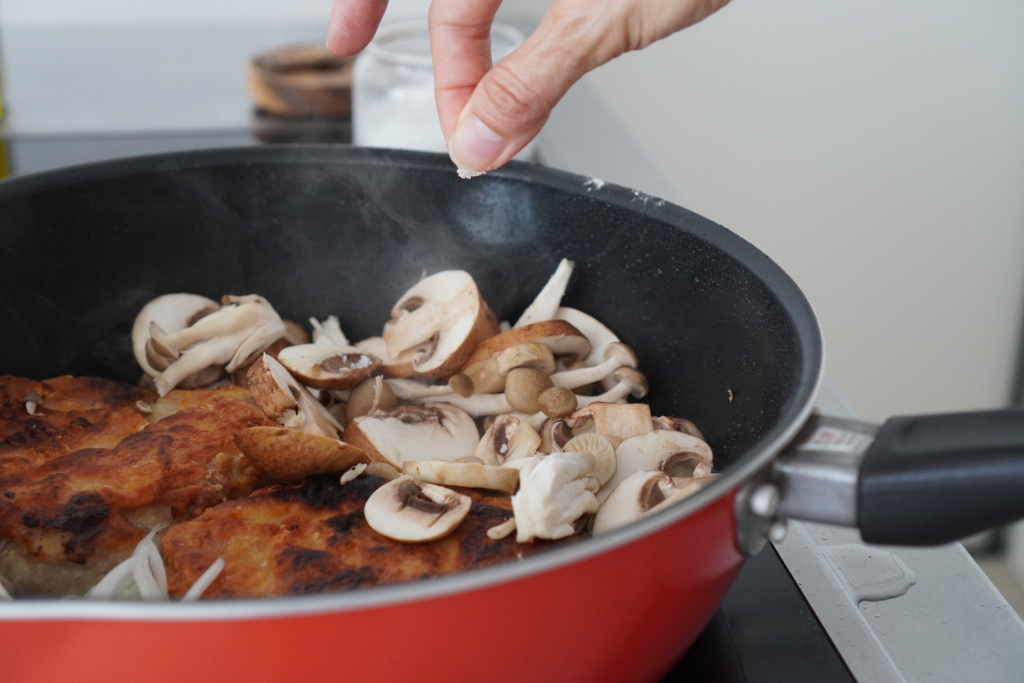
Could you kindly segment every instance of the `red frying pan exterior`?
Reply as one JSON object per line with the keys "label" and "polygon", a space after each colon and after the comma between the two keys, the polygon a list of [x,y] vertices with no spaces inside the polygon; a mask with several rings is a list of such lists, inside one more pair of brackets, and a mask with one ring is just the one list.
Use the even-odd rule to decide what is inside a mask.
{"label": "red frying pan exterior", "polygon": [[529,577],[438,598],[322,615],[218,621],[0,621],[0,676],[5,683],[105,681],[109,683],[231,681],[463,681],[588,683],[659,680],[698,636],[725,595],[744,561],[734,544],[733,495],[726,495],[680,522],[593,558]]}

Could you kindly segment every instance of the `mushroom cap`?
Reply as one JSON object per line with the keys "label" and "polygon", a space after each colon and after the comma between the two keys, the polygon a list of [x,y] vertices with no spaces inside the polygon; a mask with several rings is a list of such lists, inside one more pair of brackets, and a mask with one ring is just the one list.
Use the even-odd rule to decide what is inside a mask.
{"label": "mushroom cap", "polygon": [[378,533],[392,539],[407,542],[427,542],[443,537],[455,529],[469,513],[472,502],[470,497],[440,486],[422,483],[410,476],[404,475],[381,486],[366,500],[364,514],[368,525]]}
{"label": "mushroom cap", "polygon": [[351,445],[319,435],[276,427],[257,426],[241,430],[234,435],[234,442],[248,459],[271,478],[282,483],[295,483],[310,475],[340,472],[357,463],[368,463],[372,460],[367,453]]}
{"label": "mushroom cap", "polygon": [[669,430],[655,430],[647,434],[626,439],[616,449],[617,471],[611,482],[597,496],[602,500],[622,481],[638,471],[661,471],[673,476],[702,476],[711,472],[713,457],[710,447],[703,441],[691,435]]}
{"label": "mushroom cap", "polygon": [[665,499],[664,490],[674,488],[672,479],[667,473],[656,471],[638,471],[619,482],[606,498],[597,513],[592,531],[596,535],[607,532],[638,520]]}
{"label": "mushroom cap", "polygon": [[365,415],[354,418],[345,429],[342,440],[358,447],[400,469],[407,460],[428,460],[438,459],[450,461],[473,454],[479,439],[479,434],[473,418],[464,411],[450,404],[439,402],[423,406],[402,406],[386,414]]}
{"label": "mushroom cap", "polygon": [[519,473],[518,469],[474,463],[435,461],[406,461],[403,465],[404,473],[415,477],[423,482],[441,485],[494,490],[513,493],[518,483]]}
{"label": "mushroom cap", "polygon": [[278,355],[279,362],[304,385],[320,389],[341,390],[353,388],[376,371],[381,365],[380,359],[353,346],[331,344],[322,342],[290,346],[280,351]]}
{"label": "mushroom cap", "polygon": [[147,361],[146,344],[150,337],[150,327],[154,322],[166,332],[173,333],[185,328],[206,315],[220,309],[218,302],[203,296],[185,293],[161,295],[147,303],[138,313],[134,322],[131,336],[134,356],[145,373],[155,378],[161,373]]}
{"label": "mushroom cap", "polygon": [[607,484],[615,474],[617,467],[615,449],[609,439],[595,432],[579,434],[566,442],[563,448],[563,452],[583,452],[591,454],[595,459],[595,467],[592,474],[597,477],[601,486]]}
{"label": "mushroom cap", "polygon": [[246,377],[250,393],[258,407],[270,418],[287,428],[322,435],[332,439],[338,439],[342,431],[341,425],[322,404],[315,400],[308,390],[290,375],[283,365],[267,354],[263,354],[260,358],[250,369]]}
{"label": "mushroom cap", "polygon": [[449,376],[461,367],[479,342],[499,333],[499,328],[495,316],[482,297],[473,278],[465,271],[454,270],[440,272],[423,279],[403,294],[391,311],[391,319],[385,324],[382,336],[387,345],[388,356],[399,362],[410,361],[415,374],[437,379]]}
{"label": "mushroom cap", "polygon": [[460,371],[470,374],[467,369],[476,363],[486,360],[511,347],[528,343],[540,343],[550,348],[554,356],[574,356],[581,359],[591,353],[591,345],[584,335],[570,323],[559,320],[549,320],[515,328],[482,341],[465,361]]}

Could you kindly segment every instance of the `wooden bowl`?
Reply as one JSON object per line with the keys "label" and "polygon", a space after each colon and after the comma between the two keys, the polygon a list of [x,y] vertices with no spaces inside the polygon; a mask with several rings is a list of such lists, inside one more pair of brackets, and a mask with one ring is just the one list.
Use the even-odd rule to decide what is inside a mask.
{"label": "wooden bowl", "polygon": [[323,46],[288,46],[257,54],[251,58],[249,68],[249,90],[258,108],[280,116],[300,118],[349,118],[351,113],[351,93],[353,57],[338,57]]}

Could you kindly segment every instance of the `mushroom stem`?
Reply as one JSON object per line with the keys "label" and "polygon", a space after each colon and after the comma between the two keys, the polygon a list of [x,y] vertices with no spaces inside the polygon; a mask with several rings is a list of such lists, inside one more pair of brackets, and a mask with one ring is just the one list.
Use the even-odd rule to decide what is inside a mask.
{"label": "mushroom stem", "polygon": [[554,386],[573,389],[600,381],[619,368],[624,364],[621,359],[613,357],[595,366],[591,366],[558,372],[551,374],[550,378]]}
{"label": "mushroom stem", "polygon": [[550,278],[533,301],[522,314],[513,327],[517,328],[528,324],[546,321],[554,319],[574,268],[574,262],[563,258]]}
{"label": "mushroom stem", "polygon": [[170,349],[181,351],[198,342],[215,337],[231,335],[258,323],[261,317],[258,303],[252,303],[239,306],[229,305],[202,318],[193,325],[167,335],[158,325],[151,327],[151,335],[155,341]]}
{"label": "mushroom stem", "polygon": [[[394,378],[385,380],[392,390],[397,398],[401,400],[413,400],[434,397],[449,397],[455,393],[453,389],[447,385],[429,385],[415,380]],[[452,402],[446,398],[445,401]]]}
{"label": "mushroom stem", "polygon": [[442,396],[429,396],[411,400],[415,403],[423,405],[438,402],[444,402],[449,403],[465,411],[475,417],[512,412],[512,408],[503,394],[475,394],[466,398],[452,392]]}
{"label": "mushroom stem", "polygon": [[595,402],[615,402],[625,398],[631,394],[634,388],[634,383],[623,380],[617,383],[612,389],[602,394],[594,396],[577,396],[578,404],[580,408],[585,407]]}

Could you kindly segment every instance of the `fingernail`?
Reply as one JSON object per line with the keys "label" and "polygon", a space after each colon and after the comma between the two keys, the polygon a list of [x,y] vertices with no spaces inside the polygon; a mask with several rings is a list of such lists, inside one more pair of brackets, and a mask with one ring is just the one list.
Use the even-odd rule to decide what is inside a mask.
{"label": "fingernail", "polygon": [[505,140],[487,126],[474,115],[470,115],[459,127],[452,136],[449,143],[449,150],[454,162],[459,166],[476,170],[486,170],[494,163],[504,150],[507,144]]}

